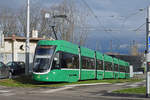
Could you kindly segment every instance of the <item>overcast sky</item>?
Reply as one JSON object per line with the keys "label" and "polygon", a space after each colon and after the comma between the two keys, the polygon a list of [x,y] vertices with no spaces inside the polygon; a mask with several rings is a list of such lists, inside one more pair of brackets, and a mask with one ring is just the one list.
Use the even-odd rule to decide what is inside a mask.
{"label": "overcast sky", "polygon": [[[88,8],[87,5],[81,0],[74,0],[75,3],[81,6],[78,8],[82,9],[87,8],[88,13],[89,11],[90,16],[88,19],[89,24],[90,24],[88,40],[86,46],[90,48],[95,49],[96,45],[96,41],[101,52],[105,52],[110,51],[110,40],[112,40],[113,50],[115,52],[128,53],[128,49],[131,41],[135,40],[138,44],[140,51],[144,50],[145,42],[145,24],[144,26],[146,15],[146,7],[150,4],[150,0],[85,0],[88,5]],[[20,8],[20,7],[24,7],[25,5],[26,0],[0,0],[0,8],[5,7],[11,8],[16,10]],[[32,2],[32,6],[34,6],[34,4],[39,4],[39,6],[49,6],[60,3],[60,2],[64,0],[29,0]],[[140,28],[138,28],[142,25],[144,25]]]}

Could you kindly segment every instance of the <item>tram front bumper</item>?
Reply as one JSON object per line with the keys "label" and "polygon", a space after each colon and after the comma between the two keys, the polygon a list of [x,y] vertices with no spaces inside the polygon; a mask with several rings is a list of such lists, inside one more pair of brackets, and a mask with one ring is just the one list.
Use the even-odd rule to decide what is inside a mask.
{"label": "tram front bumper", "polygon": [[38,81],[43,81],[44,82],[49,80],[49,75],[47,74],[33,74],[33,80]]}

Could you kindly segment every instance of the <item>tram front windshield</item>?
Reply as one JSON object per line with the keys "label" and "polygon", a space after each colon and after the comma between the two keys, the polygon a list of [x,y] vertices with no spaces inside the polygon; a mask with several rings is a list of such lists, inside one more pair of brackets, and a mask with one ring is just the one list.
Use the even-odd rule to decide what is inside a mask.
{"label": "tram front windshield", "polygon": [[55,46],[39,46],[36,48],[34,61],[33,72],[43,72],[47,71],[50,67],[51,58],[53,53],[55,49]]}

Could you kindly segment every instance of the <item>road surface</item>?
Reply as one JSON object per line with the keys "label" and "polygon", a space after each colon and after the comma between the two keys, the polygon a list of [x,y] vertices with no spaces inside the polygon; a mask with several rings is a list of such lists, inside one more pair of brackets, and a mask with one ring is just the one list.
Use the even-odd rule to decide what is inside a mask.
{"label": "road surface", "polygon": [[119,89],[128,88],[133,87],[142,86],[145,84],[144,80],[143,82],[131,83],[122,83],[112,84],[104,83],[96,84],[74,85],[70,85],[62,87],[56,88],[16,88],[0,86],[0,100],[70,100],[68,99],[73,100],[150,100],[149,98],[145,98],[144,95],[132,95],[122,94],[118,94],[110,93],[113,91]]}

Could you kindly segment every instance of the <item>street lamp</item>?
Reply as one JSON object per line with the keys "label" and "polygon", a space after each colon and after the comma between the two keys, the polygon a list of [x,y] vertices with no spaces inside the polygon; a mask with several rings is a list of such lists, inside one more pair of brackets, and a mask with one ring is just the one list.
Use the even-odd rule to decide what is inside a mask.
{"label": "street lamp", "polygon": [[147,61],[146,66],[146,97],[149,97],[150,93],[150,5],[147,9],[147,15],[146,24],[147,22],[146,27],[146,63]]}
{"label": "street lamp", "polygon": [[27,20],[26,24],[27,22],[26,31],[26,51],[25,55],[26,53],[25,59],[26,57],[25,70],[25,74],[28,75],[29,73],[29,67],[30,63],[29,65],[30,57],[30,41],[29,40],[30,36],[29,38],[30,34],[29,36],[30,32],[30,2],[31,1],[27,0]]}

